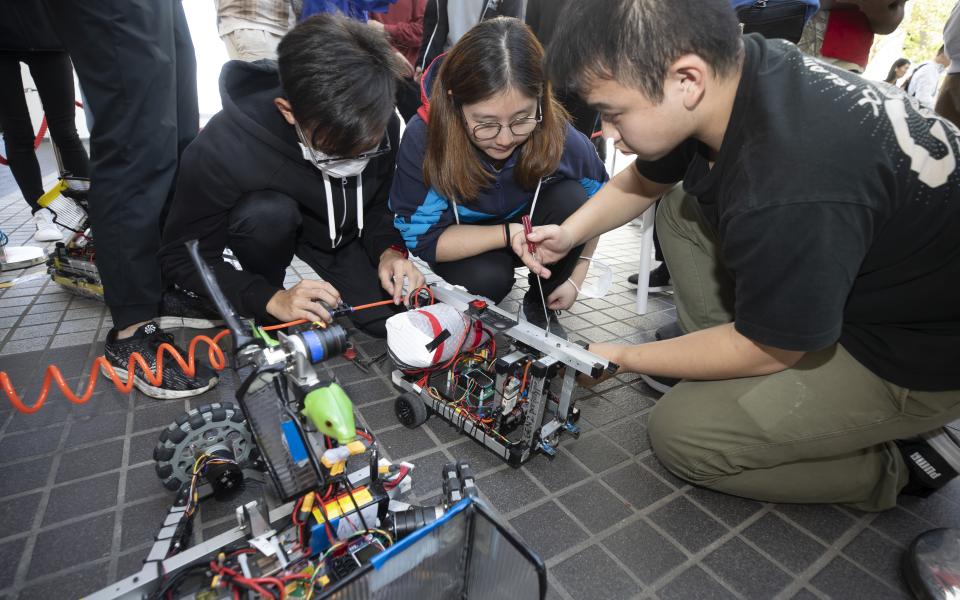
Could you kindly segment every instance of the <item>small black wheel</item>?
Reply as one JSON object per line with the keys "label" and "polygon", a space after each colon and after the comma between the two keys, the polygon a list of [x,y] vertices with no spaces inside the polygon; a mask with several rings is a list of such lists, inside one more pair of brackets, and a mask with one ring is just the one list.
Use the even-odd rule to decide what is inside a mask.
{"label": "small black wheel", "polygon": [[428,417],[427,407],[423,401],[419,396],[409,393],[403,393],[396,398],[394,406],[396,415],[401,424],[411,429],[414,429],[425,423]]}

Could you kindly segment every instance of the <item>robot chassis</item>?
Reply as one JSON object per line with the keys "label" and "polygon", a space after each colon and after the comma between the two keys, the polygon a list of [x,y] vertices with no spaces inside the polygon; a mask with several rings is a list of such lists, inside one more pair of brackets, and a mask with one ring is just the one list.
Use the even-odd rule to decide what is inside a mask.
{"label": "robot chassis", "polygon": [[[179,492],[140,571],[87,597],[91,600],[136,600],[171,597],[213,600],[250,596],[210,585],[227,576],[238,582],[310,578],[310,597],[326,597],[345,587],[383,547],[442,517],[447,509],[477,492],[470,466],[464,462],[444,465],[442,476],[443,500],[436,506],[411,506],[396,499],[411,488],[410,463],[397,467],[379,458],[375,439],[355,427],[352,403],[337,383],[319,378],[313,366],[347,350],[346,332],[338,325],[322,328],[308,327],[273,340],[264,330],[240,321],[220,292],[211,272],[200,260],[194,244],[190,251],[233,335],[236,349],[234,366],[241,382],[236,395],[240,407],[227,403],[207,405],[189,411],[163,430],[154,453],[157,472],[168,489]],[[272,485],[263,486],[261,498],[236,507],[237,526],[197,545],[190,545],[194,513],[209,496],[228,497],[243,488],[244,482],[265,482],[264,468]],[[292,598],[307,595],[301,587],[294,595],[288,587],[283,595]],[[222,571],[196,573],[197,569],[215,569],[218,560]],[[316,522],[305,536],[312,515]],[[315,584],[323,588],[314,596]]]}
{"label": "robot chassis", "polygon": [[[491,401],[493,425],[485,425],[470,417],[453,399],[464,387],[448,383],[445,393],[430,385],[438,378],[452,380],[451,371],[434,373],[424,386],[420,376],[397,369],[392,371],[392,381],[403,393],[395,400],[395,411],[401,423],[410,428],[420,427],[428,417],[428,409],[459,429],[515,467],[519,467],[538,451],[555,458],[561,433],[566,432],[576,438],[580,432],[576,422],[580,416],[573,397],[578,372],[595,379],[605,373],[616,373],[618,365],[588,351],[584,346],[570,342],[516,317],[496,306],[459,288],[441,282],[430,285],[435,300],[452,306],[470,318],[478,320],[493,332],[505,335],[511,342],[511,352],[494,360],[492,373],[479,373],[477,379],[485,379],[474,388],[480,391],[462,393],[482,403],[482,396]],[[530,379],[524,390],[525,401],[520,402],[519,376],[524,365],[529,365]],[[559,394],[554,394],[550,385],[557,377],[562,378]]]}

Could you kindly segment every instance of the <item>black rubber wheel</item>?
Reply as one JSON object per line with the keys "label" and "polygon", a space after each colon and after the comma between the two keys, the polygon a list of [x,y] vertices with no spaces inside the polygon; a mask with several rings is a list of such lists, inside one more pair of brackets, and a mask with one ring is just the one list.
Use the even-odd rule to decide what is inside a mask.
{"label": "black rubber wheel", "polygon": [[425,423],[428,417],[427,407],[420,397],[410,393],[403,393],[396,398],[394,406],[395,413],[400,423],[410,429],[414,429]]}

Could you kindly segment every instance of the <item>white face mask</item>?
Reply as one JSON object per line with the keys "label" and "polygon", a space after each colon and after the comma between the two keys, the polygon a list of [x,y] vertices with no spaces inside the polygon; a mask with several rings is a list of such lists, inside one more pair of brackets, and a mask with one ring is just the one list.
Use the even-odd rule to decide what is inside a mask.
{"label": "white face mask", "polygon": [[608,265],[594,258],[586,257],[580,257],[581,260],[587,260],[591,262],[587,275],[579,289],[571,279],[570,281],[582,296],[595,299],[603,298],[608,292],[612,284],[612,268]]}
{"label": "white face mask", "polygon": [[331,177],[340,178],[355,177],[362,173],[369,162],[370,158],[354,159],[344,159],[320,164],[314,163],[314,157],[318,160],[326,159],[331,157],[321,152],[317,151],[311,152],[309,148],[302,143],[299,143],[304,159],[309,161],[322,172]]}

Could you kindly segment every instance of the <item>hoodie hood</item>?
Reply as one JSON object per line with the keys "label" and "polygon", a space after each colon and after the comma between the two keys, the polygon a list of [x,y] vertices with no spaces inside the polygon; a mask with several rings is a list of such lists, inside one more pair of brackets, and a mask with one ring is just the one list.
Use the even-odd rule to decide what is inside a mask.
{"label": "hoodie hood", "polygon": [[235,60],[225,63],[220,76],[219,85],[224,115],[246,132],[278,152],[294,160],[303,160],[294,128],[286,121],[274,104],[274,98],[285,97],[280,84],[276,60],[263,59],[253,62]]}
{"label": "hoodie hood", "polygon": [[425,123],[429,123],[430,94],[438,75],[445,53],[437,56],[430,64],[424,72],[420,80],[420,92],[421,106],[418,108],[417,113]]}

